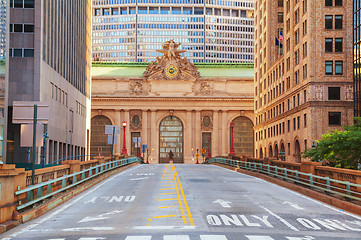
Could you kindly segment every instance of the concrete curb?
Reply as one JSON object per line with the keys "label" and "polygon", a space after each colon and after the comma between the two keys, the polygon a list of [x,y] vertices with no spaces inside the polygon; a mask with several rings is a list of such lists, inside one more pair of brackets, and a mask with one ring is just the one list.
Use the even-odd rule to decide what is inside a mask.
{"label": "concrete curb", "polygon": [[49,200],[37,207],[33,209],[28,210],[24,212],[20,213],[19,220],[8,221],[0,225],[0,234],[1,234],[17,226],[22,223],[25,223],[38,217],[44,214],[62,204],[69,200],[73,197],[92,187],[102,181],[109,177],[127,169],[139,164],[140,163],[133,163],[128,165],[127,165],[101,175],[92,180],[79,185],[79,186],[73,188],[68,191],[58,195],[55,197]]}
{"label": "concrete curb", "polygon": [[341,209],[339,210],[344,210],[361,216],[361,206],[357,205],[353,203],[344,201],[328,195],[297,185],[274,178],[260,173],[244,170],[239,168],[235,168],[230,166],[221,165],[223,164],[214,163],[213,165],[215,165],[232,170],[238,172],[251,176],[259,178],[278,185],[286,188],[300,193],[309,197],[330,205]]}

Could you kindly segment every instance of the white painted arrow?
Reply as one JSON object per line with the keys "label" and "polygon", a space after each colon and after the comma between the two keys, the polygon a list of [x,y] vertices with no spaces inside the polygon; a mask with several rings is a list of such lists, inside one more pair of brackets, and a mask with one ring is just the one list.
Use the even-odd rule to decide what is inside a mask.
{"label": "white painted arrow", "polygon": [[140,180],[147,179],[149,177],[144,177],[142,178],[138,178],[130,179],[131,181]]}
{"label": "white painted arrow", "polygon": [[300,210],[304,210],[304,208],[303,208],[297,204],[286,201],[283,202],[284,205],[287,204],[296,209]]}
{"label": "white painted arrow", "polygon": [[100,237],[86,238],[88,237],[85,238],[83,237],[78,240],[98,240],[107,239],[105,238]]}
{"label": "white painted arrow", "polygon": [[109,231],[115,229],[111,227],[85,227],[83,228],[72,228],[62,229],[62,231],[68,231],[72,232],[77,231],[87,231],[91,230],[96,231]]}
{"label": "white painted arrow", "polygon": [[108,215],[112,215],[117,214],[123,212],[121,211],[114,211],[112,212],[111,212],[99,215],[95,217],[86,217],[78,222],[79,223],[94,221],[102,220],[110,218],[111,217],[106,216]]}
{"label": "white painted arrow", "polygon": [[222,207],[226,208],[230,208],[232,207],[228,204],[233,203],[231,202],[220,199],[217,200],[212,203],[219,203]]}

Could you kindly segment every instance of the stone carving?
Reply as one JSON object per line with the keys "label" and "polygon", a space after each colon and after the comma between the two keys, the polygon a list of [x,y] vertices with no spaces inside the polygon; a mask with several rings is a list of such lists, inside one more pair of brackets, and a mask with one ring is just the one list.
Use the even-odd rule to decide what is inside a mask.
{"label": "stone carving", "polygon": [[133,130],[141,130],[142,128],[142,111],[140,110],[130,110],[129,116],[130,118],[130,129]]}
{"label": "stone carving", "polygon": [[160,57],[156,57],[156,60],[152,62],[147,66],[146,70],[142,76],[148,80],[155,79],[185,80],[196,80],[200,78],[200,74],[197,68],[193,63],[189,62],[187,58],[181,56],[180,54],[186,51],[182,50],[177,50],[181,43],[175,43],[173,39],[172,39],[162,44],[162,50],[158,50],[156,51],[165,54]]}
{"label": "stone carving", "polygon": [[203,81],[200,83],[199,92],[202,95],[212,95],[213,93],[213,86],[205,81]]}
{"label": "stone carving", "polygon": [[314,87],[316,88],[315,100],[320,101],[324,100],[323,99],[323,90],[322,86],[318,86]]}
{"label": "stone carving", "polygon": [[353,100],[353,86],[347,86],[346,91],[346,100]]}
{"label": "stone carving", "polygon": [[201,119],[202,119],[201,123],[202,131],[212,131],[213,127],[213,112],[211,111],[202,111],[201,114]]}
{"label": "stone carving", "polygon": [[130,88],[130,94],[133,95],[141,95],[143,92],[143,85],[141,81],[139,80],[134,80],[136,81],[131,81],[129,82]]}

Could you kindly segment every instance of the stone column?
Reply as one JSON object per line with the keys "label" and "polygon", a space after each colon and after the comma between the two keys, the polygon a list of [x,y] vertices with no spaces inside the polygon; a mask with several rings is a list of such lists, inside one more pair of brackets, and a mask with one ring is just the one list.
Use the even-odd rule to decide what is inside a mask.
{"label": "stone column", "polygon": [[157,111],[155,110],[151,110],[151,121],[150,119],[151,127],[151,138],[149,152],[149,162],[152,163],[158,163],[158,156],[157,151],[158,153],[157,136],[158,138],[157,129],[157,122],[156,115]]}
{"label": "stone column", "polygon": [[189,110],[187,110],[185,125],[185,129],[184,144],[184,163],[192,163],[192,150],[191,150],[193,146],[192,145],[192,112]]}
{"label": "stone column", "polygon": [[148,143],[148,111],[146,110],[142,110],[142,131],[141,135],[142,143],[147,145]]}
{"label": "stone column", "polygon": [[200,155],[201,147],[201,115],[199,110],[196,110],[195,117],[195,152],[197,148],[198,150],[199,148],[199,153]]}
{"label": "stone column", "polygon": [[130,122],[130,114],[128,109],[126,110],[124,110],[124,122],[125,120],[127,124],[126,129],[126,146],[128,155],[131,155],[131,139]]}
{"label": "stone column", "polygon": [[227,115],[227,111],[222,111],[222,137],[221,135],[222,143],[221,141],[222,149],[222,156],[227,156],[229,153],[228,144],[229,146],[228,141],[229,139],[227,138],[228,134],[227,132],[228,126]]}
{"label": "stone column", "polygon": [[211,143],[211,151],[212,157],[219,155],[219,115],[218,111],[213,111],[213,127]]}
{"label": "stone column", "polygon": [[120,110],[116,109],[118,110],[115,110],[115,125],[120,127],[120,130],[119,135],[115,136],[117,137],[117,143],[114,147],[114,154],[121,154],[121,145],[123,134],[123,129],[121,119],[120,113],[121,114]]}

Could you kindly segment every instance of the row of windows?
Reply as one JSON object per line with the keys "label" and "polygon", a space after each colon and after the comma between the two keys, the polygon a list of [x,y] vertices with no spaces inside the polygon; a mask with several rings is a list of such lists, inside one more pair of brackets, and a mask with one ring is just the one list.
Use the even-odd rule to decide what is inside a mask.
{"label": "row of windows", "polygon": [[325,5],[326,7],[331,6],[343,6],[343,0],[325,0]]}
{"label": "row of windows", "polygon": [[63,90],[59,87],[55,85],[55,84],[51,82],[51,98],[66,106],[68,106],[68,94]]}
{"label": "row of windows", "polygon": [[34,24],[10,24],[10,32],[13,33],[34,33]]}
{"label": "row of windows", "polygon": [[200,4],[202,5],[207,4],[214,5],[231,6],[240,7],[253,8],[253,2],[251,1],[240,0],[236,1],[228,0],[191,0],[193,1],[185,0],[133,0],[93,0],[93,4],[94,6],[101,5],[119,5],[135,3],[142,4],[142,3],[163,4]]}
{"label": "row of windows", "polygon": [[80,102],[76,101],[76,113],[84,117],[86,117],[86,107],[82,104]]}
{"label": "row of windows", "polygon": [[34,8],[34,0],[10,0],[10,7],[13,8]]}
{"label": "row of windows", "polygon": [[10,48],[9,51],[9,56],[11,57],[15,57],[30,58],[34,57],[34,49],[20,48]]}
{"label": "row of windows", "polygon": [[328,75],[343,75],[343,61],[325,61],[325,74]]}

